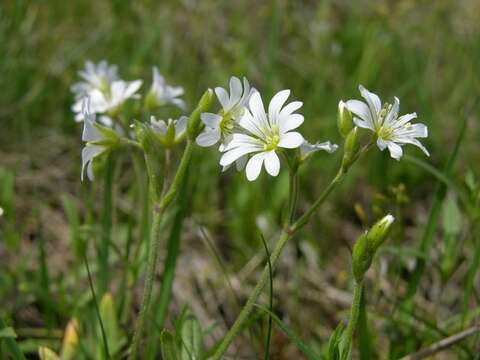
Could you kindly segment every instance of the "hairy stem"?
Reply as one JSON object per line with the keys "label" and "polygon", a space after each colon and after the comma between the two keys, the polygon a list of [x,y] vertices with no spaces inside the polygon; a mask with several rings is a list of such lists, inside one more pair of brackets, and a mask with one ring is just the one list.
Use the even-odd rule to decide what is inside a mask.
{"label": "hairy stem", "polygon": [[347,328],[344,335],[343,341],[343,345],[342,360],[346,360],[350,358],[351,353],[352,341],[354,332],[358,321],[360,305],[362,293],[363,281],[355,283],[353,298],[351,307],[350,312],[350,316]]}
{"label": "hairy stem", "polygon": [[[153,284],[157,262],[160,237],[160,232],[162,216],[165,210],[171,203],[174,199],[177,193],[178,187],[182,181],[191,158],[193,147],[191,141],[188,141],[174,179],[164,197],[156,202],[154,206],[154,210],[152,232],[149,244],[146,277],[141,306],[135,329],[134,337],[133,337],[129,359],[133,360],[136,358],[142,335],[145,325],[146,315],[149,309]],[[150,162],[150,158],[146,155],[147,170],[149,174],[150,183],[149,191],[150,190],[152,199],[157,199],[158,189],[158,182],[154,174],[152,173],[153,169]]]}

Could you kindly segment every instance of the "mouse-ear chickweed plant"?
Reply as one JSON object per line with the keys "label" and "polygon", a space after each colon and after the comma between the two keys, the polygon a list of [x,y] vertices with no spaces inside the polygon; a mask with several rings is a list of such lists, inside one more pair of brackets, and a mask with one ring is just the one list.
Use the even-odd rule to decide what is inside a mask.
{"label": "mouse-ear chickweed plant", "polygon": [[[382,105],[378,96],[359,86],[365,102],[354,100],[338,103],[337,124],[343,143],[341,147],[329,141],[309,143],[299,130],[305,119],[299,112],[303,104],[300,100],[287,101],[292,95],[290,90],[281,90],[272,97],[266,109],[261,92],[252,87],[246,78],[230,77],[229,90],[217,86],[214,91],[207,89],[192,112],[178,116],[178,111],[186,111],[186,104],[181,98],[184,92],[182,87],[169,85],[157,68],[153,67],[153,81],[143,98],[140,91],[142,80],[126,81],[119,79],[116,66],[103,61],[97,64],[89,62],[79,74],[83,80],[70,88],[76,97],[72,108],[76,121],[84,121],[81,180],[86,172],[90,180],[95,180],[96,160],[127,146],[143,155],[145,171],[149,180],[149,195],[152,224],[146,251],[145,281],[142,299],[129,352],[129,359],[139,358],[150,311],[163,224],[162,217],[177,197],[191,162],[193,152],[215,145],[219,151],[218,160],[223,172],[235,163],[238,170],[245,170],[247,180],[254,181],[260,177],[263,167],[270,176],[278,176],[282,167],[288,170],[290,178],[288,213],[281,225],[282,230],[270,253],[270,265],[274,269],[288,240],[305,226],[327,198],[348,173],[350,167],[376,143],[381,150],[388,148],[392,157],[399,160],[403,154],[402,146],[406,144],[417,145],[428,155],[427,151],[417,139],[427,136],[427,127],[422,124],[410,124],[417,114],[398,116],[399,101],[396,97],[393,104]],[[391,215],[387,215],[361,236],[355,244],[352,256],[352,271],[355,284],[354,296],[349,323],[339,344],[346,359],[350,357],[352,340],[357,318],[364,277],[380,245],[385,241],[394,219]],[[298,186],[299,169],[320,150],[330,153],[334,152],[342,147],[343,154],[336,173],[326,187],[303,213],[299,215],[296,208],[300,192]],[[229,331],[211,353],[213,359],[221,359],[236,336],[245,328],[258,297],[269,280],[270,270],[266,265],[254,289]],[[155,111],[161,108],[162,114],[171,109],[172,116],[161,120]],[[164,158],[179,159],[176,164],[163,162]],[[170,167],[159,175],[159,164]],[[135,102],[135,106],[127,106],[127,102]],[[215,96],[219,104],[215,106]]]}

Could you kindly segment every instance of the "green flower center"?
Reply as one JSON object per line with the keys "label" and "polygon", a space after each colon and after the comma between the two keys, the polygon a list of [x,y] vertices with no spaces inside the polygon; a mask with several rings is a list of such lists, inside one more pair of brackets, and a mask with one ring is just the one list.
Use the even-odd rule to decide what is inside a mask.
{"label": "green flower center", "polygon": [[272,126],[271,130],[264,140],[264,151],[269,151],[277,149],[280,139],[278,126],[274,125],[275,126]]}
{"label": "green flower center", "polygon": [[226,136],[230,135],[233,131],[234,130],[235,122],[234,118],[230,112],[224,113],[223,114],[223,110],[219,112],[221,117],[222,115],[222,119],[219,126],[221,131],[222,136]]}

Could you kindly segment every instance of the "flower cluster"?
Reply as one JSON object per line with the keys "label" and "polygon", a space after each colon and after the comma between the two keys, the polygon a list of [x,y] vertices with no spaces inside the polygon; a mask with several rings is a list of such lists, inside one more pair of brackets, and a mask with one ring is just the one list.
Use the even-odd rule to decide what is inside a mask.
{"label": "flower cluster", "polygon": [[[78,73],[81,79],[70,88],[75,98],[72,108],[77,122],[84,121],[84,130],[82,140],[87,143],[82,152],[82,180],[85,168],[89,179],[93,179],[92,163],[94,158],[109,151],[116,142],[110,141],[115,137],[120,140],[122,136],[132,137],[134,133],[128,130],[128,124],[122,122],[119,115],[123,113],[125,103],[131,99],[137,100],[141,98],[139,91],[142,85],[142,80],[125,81],[119,78],[117,66],[103,60],[96,64],[90,61],[86,61],[85,68]],[[153,66],[151,87],[144,97],[144,106],[151,112],[165,105],[172,105],[182,110],[186,110],[186,104],[181,98],[184,92],[182,87],[169,85],[156,67]],[[187,118],[183,116],[176,120],[170,119],[166,121],[151,116],[150,129],[154,132],[159,143],[165,146],[173,146],[184,138]],[[107,135],[108,141],[104,140]]]}
{"label": "flower cluster", "polygon": [[259,92],[250,86],[248,81],[244,78],[243,83],[237,78],[233,76],[230,80],[230,96],[224,88],[218,87],[214,90],[222,107],[218,114],[208,113],[202,114],[201,118],[205,126],[204,130],[197,138],[197,144],[201,146],[209,146],[220,143],[219,150],[222,154],[220,164],[224,170],[235,162],[239,171],[246,166],[247,179],[251,181],[257,179],[263,166],[270,176],[278,176],[280,169],[280,160],[278,155],[285,149],[294,149],[302,147],[306,158],[308,153],[318,150],[334,151],[337,147],[329,142],[313,145],[309,144],[299,132],[295,131],[304,121],[304,116],[295,112],[304,105],[299,101],[295,101],[285,104],[290,95],[290,90],[283,90],[277,93],[271,100],[268,107],[268,114],[265,110],[262,98]]}
{"label": "flower cluster", "polygon": [[[221,108],[216,112],[202,112],[197,123],[189,125],[187,116],[166,120],[158,119],[151,113],[163,105],[171,105],[185,111],[185,103],[180,97],[185,93],[182,87],[169,85],[156,67],[153,67],[152,84],[141,103],[137,103],[137,110],[143,105],[150,118],[138,122],[161,145],[168,148],[181,143],[187,136],[203,148],[217,145],[221,154],[219,162],[224,171],[235,163],[238,172],[245,169],[247,179],[252,182],[258,178],[263,167],[271,177],[280,174],[281,159],[291,166],[297,166],[319,150],[332,153],[339,147],[329,141],[310,144],[298,130],[304,121],[304,116],[297,112],[304,104],[300,101],[287,102],[292,92],[288,89],[277,92],[270,101],[266,110],[260,92],[251,86],[247,78],[230,77],[229,90],[216,86],[215,93]],[[96,64],[87,61],[84,69],[78,73],[82,80],[70,87],[76,98],[72,108],[76,121],[84,121],[83,140],[87,143],[82,152],[82,177],[86,166],[88,178],[93,179],[92,162],[95,157],[107,152],[120,143],[123,137],[132,137],[136,134],[128,130],[128,125],[119,121],[119,114],[123,113],[125,102],[130,99],[139,99],[142,80],[124,81],[119,78],[116,66],[103,61]],[[356,100],[340,101],[338,108],[338,125],[340,133],[345,140],[342,168],[345,172],[359,154],[359,129],[366,129],[372,133],[371,137],[382,151],[388,148],[391,157],[398,160],[403,156],[403,145],[413,144],[429,155],[427,150],[418,139],[428,137],[427,127],[422,123],[412,124],[411,121],[417,117],[416,113],[399,116],[399,99],[395,96],[393,104],[382,104],[379,97],[360,85],[359,89],[364,101]],[[141,111],[131,116],[130,120],[143,115]]]}

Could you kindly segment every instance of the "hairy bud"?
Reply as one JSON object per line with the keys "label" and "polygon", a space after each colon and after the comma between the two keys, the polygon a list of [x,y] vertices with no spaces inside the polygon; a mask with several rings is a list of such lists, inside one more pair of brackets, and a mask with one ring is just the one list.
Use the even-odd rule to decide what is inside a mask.
{"label": "hairy bud", "polygon": [[337,120],[337,124],[339,131],[343,138],[347,137],[351,130],[353,129],[354,125],[352,116],[351,112],[347,109],[346,104],[346,103],[341,100],[339,101],[338,107]]}

